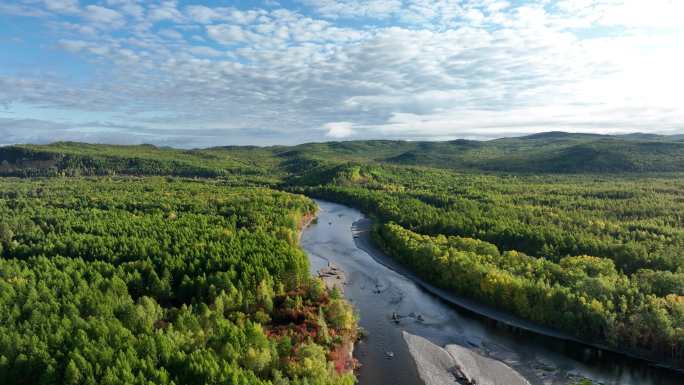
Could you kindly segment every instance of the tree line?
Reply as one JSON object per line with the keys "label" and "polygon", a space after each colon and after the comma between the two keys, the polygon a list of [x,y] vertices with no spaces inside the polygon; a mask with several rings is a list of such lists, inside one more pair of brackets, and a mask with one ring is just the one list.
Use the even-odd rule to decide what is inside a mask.
{"label": "tree line", "polygon": [[550,326],[586,341],[601,341],[616,349],[645,353],[649,356],[670,359],[681,362],[684,357],[684,296],[674,294],[658,295],[647,288],[641,274],[630,276],[618,272],[612,260],[584,255],[563,257],[558,263],[512,251],[500,252],[496,245],[476,239],[441,235],[435,237],[417,234],[398,225],[391,223],[378,226],[374,233],[376,242],[389,254],[430,282],[459,294],[494,306],[540,324]]}

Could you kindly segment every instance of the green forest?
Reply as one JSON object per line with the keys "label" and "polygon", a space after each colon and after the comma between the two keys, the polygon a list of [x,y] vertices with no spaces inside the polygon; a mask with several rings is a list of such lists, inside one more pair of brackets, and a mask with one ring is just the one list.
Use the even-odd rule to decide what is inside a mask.
{"label": "green forest", "polygon": [[640,135],[612,136],[548,133],[483,142],[470,141],[432,142],[370,141],[315,143],[289,147],[223,147],[190,151],[150,146],[112,146],[69,143],[0,147],[0,383],[43,384],[353,384],[355,378],[340,364],[344,345],[356,336],[356,319],[348,302],[309,276],[307,257],[298,245],[299,226],[316,212],[315,197],[354,206],[375,219],[374,241],[388,254],[431,283],[581,339],[682,368],[684,363],[684,147],[683,138]]}
{"label": "green forest", "polygon": [[350,307],[337,293],[329,293],[318,280],[309,277],[307,258],[297,245],[297,233],[304,217],[315,213],[315,204],[307,198],[266,189],[225,187],[219,183],[148,178],[98,179],[59,178],[31,180],[8,179],[0,181],[0,384],[354,384],[353,376],[336,365],[334,352],[355,333],[355,319]]}
{"label": "green forest", "polygon": [[309,143],[294,146],[233,146],[185,150],[148,145],[128,146],[99,145],[69,142],[60,142],[48,145],[20,145],[0,147],[0,175],[25,177],[30,176],[128,175],[169,175],[190,177],[223,178],[253,183],[277,184],[292,176],[300,176],[318,168],[338,165],[345,162],[424,167],[481,173],[550,174],[607,174],[684,172],[684,136],[664,136],[645,134],[615,135],[575,134],[560,132],[549,132],[516,138],[505,138],[487,141],[461,140],[434,142],[378,140],[339,142]]}

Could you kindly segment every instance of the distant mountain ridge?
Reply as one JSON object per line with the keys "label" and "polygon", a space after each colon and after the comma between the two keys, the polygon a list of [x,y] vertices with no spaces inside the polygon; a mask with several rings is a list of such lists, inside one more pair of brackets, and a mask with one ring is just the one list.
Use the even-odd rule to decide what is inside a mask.
{"label": "distant mountain ridge", "polygon": [[240,174],[271,176],[304,173],[316,168],[345,163],[382,163],[406,166],[421,166],[456,170],[516,173],[620,173],[643,172],[684,172],[684,135],[670,136],[640,133],[621,135],[582,134],[553,131],[517,137],[480,141],[460,139],[440,142],[385,140],[369,140],[309,143],[293,146],[229,146],[204,149],[185,150],[149,145],[123,146],[62,142],[46,145],[17,145],[0,147],[0,175],[33,176],[86,174],[91,175],[125,174],[138,175],[166,175],[212,177]]}

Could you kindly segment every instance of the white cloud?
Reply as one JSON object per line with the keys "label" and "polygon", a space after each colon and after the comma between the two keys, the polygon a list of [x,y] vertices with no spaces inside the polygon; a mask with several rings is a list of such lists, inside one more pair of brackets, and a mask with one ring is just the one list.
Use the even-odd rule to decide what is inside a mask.
{"label": "white cloud", "polygon": [[208,24],[216,20],[220,20],[224,18],[224,15],[212,8],[207,7],[202,5],[194,5],[186,7],[186,11],[189,17],[193,20],[200,23],[204,24]]}
{"label": "white cloud", "polygon": [[677,0],[651,0],[647,1],[639,0],[622,0],[600,8],[603,14],[599,21],[603,25],[642,27],[656,27],[660,28],[673,27],[682,27],[684,23],[681,16],[684,15],[684,2]]}
{"label": "white cloud", "polygon": [[57,12],[66,13],[75,13],[79,11],[79,0],[44,0],[44,4],[48,10]]}
{"label": "white cloud", "polygon": [[179,32],[173,29],[169,28],[163,28],[158,31],[159,35],[172,40],[181,40],[183,39],[183,35]]}
{"label": "white cloud", "polygon": [[327,131],[326,136],[330,138],[334,138],[338,139],[345,138],[349,137],[355,134],[352,122],[329,122],[324,125],[324,127]]}
{"label": "white cloud", "polygon": [[229,17],[230,21],[234,23],[241,24],[248,24],[254,22],[263,12],[253,10],[245,11],[235,10],[231,10]]}
{"label": "white cloud", "polygon": [[214,40],[222,44],[229,45],[243,42],[247,40],[249,33],[245,31],[239,26],[235,25],[222,24],[220,25],[211,25],[206,27],[207,35]]}
{"label": "white cloud", "polygon": [[[143,126],[229,128],[264,130],[287,141],[377,137],[410,138],[452,138],[461,135],[490,137],[505,134],[559,129],[612,132],[674,130],[684,121],[681,92],[684,87],[684,29],[657,27],[656,19],[675,12],[679,3],[656,0],[663,7],[655,10],[636,9],[638,2],[603,0],[530,1],[524,4],[493,0],[422,0],[359,2],[307,1],[317,11],[311,17],[290,9],[235,9],[227,7],[187,6],[179,13],[176,2],[139,2],[135,0],[108,0],[102,5],[88,5],[80,12],[61,19],[44,4],[33,3],[38,20],[56,31],[51,44],[76,55],[86,66],[94,62],[98,69],[77,85],[65,80],[70,75],[29,73],[0,77],[0,104],[40,106],[62,111],[116,113]],[[350,17],[362,16],[368,23],[350,23]],[[111,24],[122,26],[115,32],[102,27]],[[641,21],[629,16],[641,12],[646,16]],[[265,137],[254,135],[256,144]],[[74,1],[70,9],[80,9]]]}
{"label": "white cloud", "polygon": [[72,53],[76,53],[88,47],[88,43],[84,41],[76,40],[60,40],[59,43],[60,48]]}
{"label": "white cloud", "polygon": [[64,22],[60,24],[63,30],[73,31],[77,34],[79,38],[91,37],[97,35],[98,31],[93,25],[84,23],[76,23]]}
{"label": "white cloud", "polygon": [[222,52],[219,51],[210,47],[202,46],[192,46],[194,47],[190,47],[190,52],[197,56],[205,56],[214,57],[221,56]]}
{"label": "white cloud", "polygon": [[137,0],[107,0],[106,4],[120,10],[123,13],[137,19],[141,19],[144,15],[144,7],[139,4]]}
{"label": "white cloud", "polygon": [[0,4],[0,14],[15,16],[38,17],[45,17],[49,16],[49,12],[37,8],[19,4]]}
{"label": "white cloud", "polygon": [[100,27],[110,27],[117,28],[122,26],[124,22],[124,19],[122,15],[116,11],[108,8],[95,5],[89,5],[85,7],[83,15],[86,19],[96,24]]}
{"label": "white cloud", "polygon": [[346,17],[362,17],[385,18],[390,17],[393,13],[401,11],[402,5],[402,1],[398,0],[309,0],[302,0],[303,3],[313,8],[320,14],[325,17],[331,18]]}
{"label": "white cloud", "polygon": [[157,22],[165,20],[176,22],[183,22],[183,16],[177,8],[177,1],[164,1],[159,4],[151,5],[149,6],[148,17],[151,22]]}
{"label": "white cloud", "polygon": [[492,1],[494,2],[489,2],[486,6],[487,11],[491,13],[498,12],[510,7],[510,3],[507,1]]}

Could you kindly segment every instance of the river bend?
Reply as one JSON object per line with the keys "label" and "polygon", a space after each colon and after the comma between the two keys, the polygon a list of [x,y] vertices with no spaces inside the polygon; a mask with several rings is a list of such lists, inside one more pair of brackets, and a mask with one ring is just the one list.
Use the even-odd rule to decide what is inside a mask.
{"label": "river bend", "polygon": [[[370,335],[356,346],[355,355],[362,365],[358,372],[360,385],[422,385],[415,365],[401,334],[403,330],[426,338],[439,345],[458,344],[475,350],[481,354],[500,360],[519,371],[532,385],[565,385],[584,377],[609,385],[684,385],[684,375],[667,370],[653,367],[641,361],[591,348],[575,343],[514,329],[446,302],[424,290],[413,280],[380,262],[387,261],[387,257],[367,243],[367,235],[362,232],[368,227],[368,220],[358,211],[342,205],[317,200],[320,209],[317,220],[304,230],[300,244],[309,256],[312,273],[331,262],[342,268],[347,276],[345,295],[358,311],[360,324]],[[396,314],[398,323],[392,317]]]}

